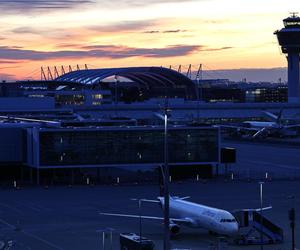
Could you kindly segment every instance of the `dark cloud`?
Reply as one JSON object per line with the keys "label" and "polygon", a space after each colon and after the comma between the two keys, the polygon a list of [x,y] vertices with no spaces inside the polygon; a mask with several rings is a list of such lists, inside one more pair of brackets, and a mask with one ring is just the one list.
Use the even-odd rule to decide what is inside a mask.
{"label": "dark cloud", "polygon": [[30,27],[24,26],[20,27],[19,27],[11,30],[12,33],[21,34],[41,34],[42,32],[42,30]]}
{"label": "dark cloud", "polygon": [[85,46],[80,49],[76,50],[63,50],[47,52],[45,51],[27,50],[25,49],[13,48],[6,46],[0,46],[0,60],[44,60],[64,58],[84,58],[88,57],[99,58],[104,58],[117,59],[133,57],[148,57],[157,58],[170,57],[183,56],[191,54],[201,50],[202,46],[196,45],[174,45],[163,48],[138,48],[122,46],[98,45],[93,46]]}
{"label": "dark cloud", "polygon": [[148,30],[150,31],[145,31],[142,33],[151,34],[160,33],[160,31],[156,30]]}
{"label": "dark cloud", "polygon": [[72,48],[70,49],[75,48],[82,48],[80,47],[83,46],[78,43],[58,43],[60,44],[56,44],[55,47],[58,48]]}
{"label": "dark cloud", "polygon": [[178,29],[174,30],[168,30],[161,32],[164,33],[180,33],[187,32],[187,30],[183,30]]}
{"label": "dark cloud", "polygon": [[71,8],[81,5],[84,5],[94,3],[94,1],[90,0],[0,0],[0,7],[2,11],[2,14],[9,13],[26,13],[37,10],[41,11],[42,10],[68,9]]}
{"label": "dark cloud", "polygon": [[122,51],[130,47],[123,46],[107,45],[85,45],[87,46],[82,46],[79,48],[86,50],[107,50],[118,51]]}
{"label": "dark cloud", "polygon": [[165,33],[183,33],[189,31],[187,30],[176,29],[174,30],[165,30],[161,31],[157,30],[151,30],[145,31],[142,33],[150,34]]}
{"label": "dark cloud", "polygon": [[218,51],[232,49],[235,47],[225,46],[227,47],[213,48],[207,48],[203,50],[205,51]]}
{"label": "dark cloud", "polygon": [[17,13],[24,14],[31,12],[39,11],[40,14],[43,10],[45,11],[41,13],[46,13],[50,11],[62,9],[68,9],[73,8],[79,6],[94,4],[99,10],[117,8],[128,8],[141,7],[155,4],[168,3],[185,2],[200,1],[198,0],[137,0],[116,0],[118,1],[110,0],[0,0],[0,7],[3,14]]}
{"label": "dark cloud", "polygon": [[170,57],[185,56],[191,54],[200,50],[202,46],[196,45],[172,45],[174,46],[169,46],[165,48],[140,48],[136,48],[132,49],[130,53],[131,53],[136,56],[151,57],[156,57],[160,58],[165,57]]}
{"label": "dark cloud", "polygon": [[120,32],[133,31],[140,30],[153,26],[157,24],[157,21],[155,20],[144,20],[140,21],[124,21],[107,25],[94,25],[86,27],[87,29],[99,32],[99,33],[103,32],[107,33],[108,32],[113,32],[111,33]]}
{"label": "dark cloud", "polygon": [[[82,30],[89,31],[99,34],[104,33],[132,32],[146,29],[146,28],[154,26],[160,22],[157,20],[144,20],[140,21],[127,21],[117,22],[109,24],[97,25],[84,26],[79,28],[75,27],[71,29],[66,29],[58,27],[52,28],[54,27],[47,27],[39,28],[27,26],[22,26],[9,30],[11,32],[15,34],[28,34],[41,35],[44,37],[50,37],[54,38],[61,39],[72,37],[81,34]],[[69,46],[64,46],[67,47]]]}

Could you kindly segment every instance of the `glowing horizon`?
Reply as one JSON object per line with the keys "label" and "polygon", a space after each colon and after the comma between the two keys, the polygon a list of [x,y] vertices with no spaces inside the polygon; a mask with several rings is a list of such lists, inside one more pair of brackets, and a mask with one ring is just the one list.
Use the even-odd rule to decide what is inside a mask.
{"label": "glowing horizon", "polygon": [[120,0],[116,1],[102,0],[69,0],[61,1],[29,0],[25,3],[21,1],[9,0],[0,0],[0,6],[2,10],[1,20],[0,51],[0,79],[10,79],[39,78],[39,70],[41,66],[82,65],[87,64],[96,67],[147,66],[160,66],[198,64],[202,63],[207,69],[271,68],[286,67],[286,59],[280,52],[276,38],[272,33],[283,26],[282,19],[289,15],[289,12],[300,6],[295,0],[286,0],[283,6],[276,0],[263,1],[255,0],[250,1],[232,0],[225,1],[219,0],[144,0]]}

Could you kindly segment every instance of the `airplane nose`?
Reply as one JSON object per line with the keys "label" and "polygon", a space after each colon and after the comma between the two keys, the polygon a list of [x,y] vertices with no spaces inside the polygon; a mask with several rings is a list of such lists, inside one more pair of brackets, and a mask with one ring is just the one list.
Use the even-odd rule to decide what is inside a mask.
{"label": "airplane nose", "polygon": [[238,234],[239,228],[239,227],[238,223],[236,223],[232,225],[231,231],[231,235],[235,235]]}

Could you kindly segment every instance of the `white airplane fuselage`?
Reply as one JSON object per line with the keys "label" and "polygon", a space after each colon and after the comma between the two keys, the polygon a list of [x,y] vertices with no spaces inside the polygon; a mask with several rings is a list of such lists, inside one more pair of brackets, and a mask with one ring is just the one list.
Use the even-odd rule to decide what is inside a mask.
{"label": "white airplane fuselage", "polygon": [[[238,223],[233,215],[228,211],[210,207],[195,203],[180,199],[170,197],[170,217],[186,219],[190,222],[186,226],[197,228],[203,228],[218,234],[231,236],[237,234],[239,229]],[[158,197],[161,203],[162,207],[164,206],[164,198]]]}
{"label": "white airplane fuselage", "polygon": [[278,127],[276,123],[274,122],[270,122],[254,121],[246,121],[242,123],[247,127],[254,128],[274,128]]}

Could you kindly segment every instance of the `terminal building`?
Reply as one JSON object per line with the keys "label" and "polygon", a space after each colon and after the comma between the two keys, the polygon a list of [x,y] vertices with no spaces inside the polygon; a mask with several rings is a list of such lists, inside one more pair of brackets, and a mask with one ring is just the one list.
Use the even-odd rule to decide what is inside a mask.
{"label": "terminal building", "polygon": [[[46,181],[51,181],[51,176],[57,171],[63,172],[65,176],[70,176],[75,173],[92,172],[91,176],[99,174],[99,168],[124,168],[130,171],[158,168],[164,164],[164,131],[162,126],[126,126],[82,127],[78,128],[70,127],[62,127],[57,124],[53,126],[36,122],[19,122],[15,123],[7,122],[0,125],[1,144],[0,153],[1,170],[14,169],[19,179],[40,183],[41,175]],[[212,167],[220,162],[220,135],[218,127],[182,126],[169,126],[168,131],[169,163],[175,169],[181,168],[183,172],[193,169],[194,176],[211,177],[213,173]],[[20,177],[19,173],[27,173],[27,177]]]}
{"label": "terminal building", "polygon": [[[0,134],[2,138],[0,156],[2,178],[10,180],[15,179],[41,183],[56,180],[70,180],[81,183],[83,179],[103,180],[104,176],[111,180],[122,173],[126,175],[134,170],[147,171],[151,169],[159,169],[163,162],[163,143],[164,139],[162,114],[167,107],[169,111],[169,161],[174,175],[179,172],[193,178],[210,177],[218,171],[218,165],[222,164],[220,130],[214,124],[252,120],[265,120],[262,110],[277,113],[282,109],[285,116],[297,117],[300,113],[300,103],[289,103],[283,102],[287,96],[286,88],[280,86],[272,89],[264,85],[257,86],[253,89],[240,87],[239,84],[231,86],[223,79],[220,84],[206,84],[193,81],[184,75],[174,70],[160,67],[135,67],[129,68],[82,70],[70,72],[50,81],[23,81],[11,83],[1,82],[0,87]],[[118,171],[112,172],[116,167]]]}
{"label": "terminal building", "polygon": [[[115,169],[116,176],[120,176],[125,171],[129,172],[160,169],[164,162],[164,129],[159,118],[165,106],[161,106],[161,102],[131,104],[122,102],[114,98],[114,93],[106,85],[111,83],[101,83],[99,79],[93,83],[92,77],[97,78],[99,74],[107,75],[108,70],[97,70],[97,72],[73,72],[71,78],[67,77],[50,82],[27,82],[1,83],[0,114],[0,129],[1,141],[0,160],[2,175],[2,179],[8,180],[16,179],[33,183],[48,183],[54,180],[69,180],[81,183],[83,179],[96,180],[103,180],[104,176],[112,181],[114,175],[111,169]],[[186,119],[181,123],[170,117],[168,131],[169,163],[174,174],[179,171],[192,174],[194,178],[198,177],[211,177],[214,171],[213,167],[220,163],[220,133],[219,128],[210,126],[201,126],[190,123]],[[184,98],[193,100],[196,96],[195,86],[192,81],[177,72],[160,68],[126,68],[126,75],[122,69],[109,70],[114,74],[121,74],[139,82],[141,93],[164,95],[167,89],[177,88],[184,93]],[[75,81],[81,74],[81,81],[92,81],[85,84]],[[143,115],[145,106],[150,114]],[[159,82],[158,86],[153,86],[152,82]],[[181,104],[183,98],[177,98]],[[152,110],[151,105],[157,107]],[[130,109],[123,109],[127,105]]]}

